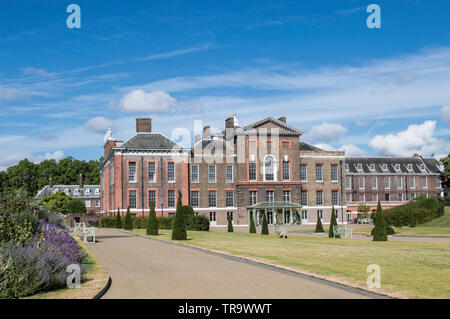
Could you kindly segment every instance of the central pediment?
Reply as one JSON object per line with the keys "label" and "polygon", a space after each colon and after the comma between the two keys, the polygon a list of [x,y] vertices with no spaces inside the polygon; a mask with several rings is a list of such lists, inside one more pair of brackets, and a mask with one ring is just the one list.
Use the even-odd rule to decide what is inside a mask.
{"label": "central pediment", "polygon": [[257,135],[261,134],[289,136],[299,136],[304,133],[300,130],[287,124],[283,121],[276,119],[272,117],[269,117],[251,124],[245,127],[238,129],[236,132],[237,135]]}

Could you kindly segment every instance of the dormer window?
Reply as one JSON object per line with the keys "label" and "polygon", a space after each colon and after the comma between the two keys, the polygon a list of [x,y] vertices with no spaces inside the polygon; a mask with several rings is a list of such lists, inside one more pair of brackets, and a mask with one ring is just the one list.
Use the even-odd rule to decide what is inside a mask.
{"label": "dormer window", "polygon": [[371,171],[374,171],[375,169],[375,164],[370,164],[369,167]]}
{"label": "dormer window", "polygon": [[95,190],[95,194],[97,197],[100,193],[99,189],[97,187]]}
{"label": "dormer window", "polygon": [[349,165],[347,164],[345,164],[345,171],[348,172],[349,170]]}
{"label": "dormer window", "polygon": [[74,195],[77,196],[79,195],[79,189],[75,189],[74,191]]}
{"label": "dormer window", "polygon": [[92,191],[88,188],[87,190],[86,188],[85,195],[89,195],[91,192]]}
{"label": "dormer window", "polygon": [[412,164],[407,164],[407,166],[406,166],[408,171],[412,171]]}
{"label": "dormer window", "polygon": [[362,170],[362,164],[357,164],[357,170],[360,171]]}
{"label": "dormer window", "polygon": [[388,170],[387,169],[387,164],[382,164],[381,166],[384,171]]}
{"label": "dormer window", "polygon": [[57,188],[54,190],[54,194],[55,193],[59,192],[59,189]]}
{"label": "dormer window", "polygon": [[394,167],[396,171],[399,171],[400,169],[400,164],[395,164]]}
{"label": "dormer window", "polygon": [[419,165],[420,170],[425,170],[425,166],[423,163]]}
{"label": "dormer window", "polygon": [[64,192],[65,194],[69,196],[70,194],[70,193],[69,189],[65,189]]}

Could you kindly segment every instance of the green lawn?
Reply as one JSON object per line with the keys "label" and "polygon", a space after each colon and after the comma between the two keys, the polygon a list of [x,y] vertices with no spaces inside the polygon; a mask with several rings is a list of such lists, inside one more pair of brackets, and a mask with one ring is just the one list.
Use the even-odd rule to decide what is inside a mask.
{"label": "green lawn", "polygon": [[[401,241],[377,242],[366,240],[334,239],[303,236],[292,236],[287,239],[281,239],[274,235],[262,236],[258,234],[211,232],[196,232],[188,231],[189,240],[182,243],[229,253],[240,256],[249,257],[268,262],[331,277],[345,279],[365,286],[367,276],[366,269],[369,264],[378,264],[381,268],[381,279],[382,289],[392,292],[400,292],[412,297],[433,298],[450,298],[450,244],[402,242]],[[159,239],[170,240],[170,231],[160,229]],[[145,235],[145,229],[134,230],[137,234]]]}
{"label": "green lawn", "polygon": [[[443,216],[428,223],[422,224],[412,228],[408,227],[394,227],[395,232],[400,235],[429,236],[450,236],[450,207],[445,207],[445,212]],[[360,227],[362,228],[355,229],[353,233],[359,233],[370,234],[372,227]]]}

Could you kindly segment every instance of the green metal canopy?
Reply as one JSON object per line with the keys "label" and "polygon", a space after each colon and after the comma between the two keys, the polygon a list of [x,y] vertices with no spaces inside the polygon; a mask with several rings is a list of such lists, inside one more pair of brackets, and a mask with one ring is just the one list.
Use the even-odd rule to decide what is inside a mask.
{"label": "green metal canopy", "polygon": [[303,206],[299,204],[291,202],[283,201],[276,201],[272,202],[259,202],[250,206],[246,207],[249,209],[270,209],[295,208],[302,208]]}

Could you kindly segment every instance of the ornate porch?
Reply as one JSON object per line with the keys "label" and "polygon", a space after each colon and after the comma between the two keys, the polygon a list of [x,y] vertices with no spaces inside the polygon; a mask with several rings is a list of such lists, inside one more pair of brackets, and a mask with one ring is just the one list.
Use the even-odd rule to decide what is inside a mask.
{"label": "ornate porch", "polygon": [[263,219],[264,214],[265,214],[269,225],[301,225],[301,210],[303,206],[292,202],[282,201],[275,201],[273,202],[260,202],[247,207],[247,210],[249,218],[249,225],[250,223],[250,218],[254,218],[255,226],[262,225]]}

